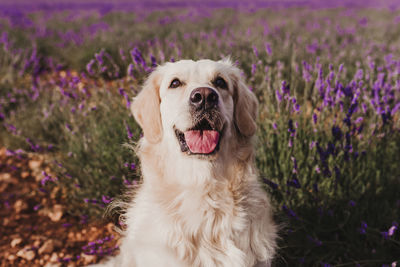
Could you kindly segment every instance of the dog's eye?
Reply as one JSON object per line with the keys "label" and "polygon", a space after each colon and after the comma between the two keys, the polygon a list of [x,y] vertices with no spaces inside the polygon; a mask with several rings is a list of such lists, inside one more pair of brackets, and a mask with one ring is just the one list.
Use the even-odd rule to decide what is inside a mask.
{"label": "dog's eye", "polygon": [[226,82],[223,78],[219,77],[218,77],[214,80],[213,84],[218,87],[223,89],[227,89],[228,87]]}
{"label": "dog's eye", "polygon": [[179,79],[176,79],[172,80],[172,81],[169,87],[170,88],[176,88],[182,85],[181,81]]}

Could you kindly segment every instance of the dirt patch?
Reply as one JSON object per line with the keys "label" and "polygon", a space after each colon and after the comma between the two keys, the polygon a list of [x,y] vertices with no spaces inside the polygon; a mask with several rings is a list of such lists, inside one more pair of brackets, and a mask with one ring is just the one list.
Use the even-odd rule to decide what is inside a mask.
{"label": "dirt patch", "polygon": [[43,159],[38,156],[28,156],[24,153],[20,153],[0,148],[0,266],[84,266],[98,261],[108,255],[118,254],[119,236],[113,229],[113,224],[88,223],[87,218],[73,216],[66,212],[67,203],[58,193],[60,188],[54,187],[49,191],[45,190],[43,186],[46,182],[46,173],[50,172],[43,163]]}

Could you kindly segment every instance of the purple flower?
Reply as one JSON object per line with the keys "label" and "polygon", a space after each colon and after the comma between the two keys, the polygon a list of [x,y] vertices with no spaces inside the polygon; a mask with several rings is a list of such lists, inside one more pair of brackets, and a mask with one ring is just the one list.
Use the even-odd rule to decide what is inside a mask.
{"label": "purple flower", "polygon": [[265,43],[265,49],[267,54],[270,55],[272,54],[272,50],[270,44],[269,43]]}
{"label": "purple flower", "polygon": [[358,228],[358,231],[362,234],[366,234],[366,231],[368,227],[367,223],[364,221],[361,222],[361,226],[362,227]]}
{"label": "purple flower", "polygon": [[111,202],[113,199],[114,198],[104,195],[102,195],[102,199],[103,203],[107,204]]}
{"label": "purple flower", "polygon": [[66,123],[65,126],[68,131],[72,131],[72,128],[70,124]]}
{"label": "purple flower", "polygon": [[293,210],[289,208],[285,205],[283,205],[282,208],[287,214],[288,216],[298,220],[299,219],[297,215]]}
{"label": "purple flower", "polygon": [[291,137],[288,142],[288,147],[292,147],[293,145],[293,141]]}
{"label": "purple flower", "polygon": [[317,172],[318,174],[322,172],[321,171],[318,165],[315,167],[316,174]]}
{"label": "purple flower", "polygon": [[355,124],[359,124],[359,123],[363,122],[364,118],[363,117],[359,117],[355,120]]}
{"label": "purple flower", "polygon": [[317,122],[317,114],[313,113],[312,118],[314,124],[318,123]]}
{"label": "purple flower", "polygon": [[254,75],[256,71],[257,67],[257,65],[256,64],[252,64],[251,67],[252,67],[251,70],[251,74]]}
{"label": "purple flower", "polygon": [[348,203],[349,206],[354,207],[356,206],[356,202],[352,200],[351,199]]}
{"label": "purple flower", "polygon": [[94,75],[93,65],[95,64],[95,60],[93,59],[87,64],[86,68],[87,72],[91,75]]}
{"label": "purple flower", "polygon": [[400,102],[398,103],[397,103],[393,109],[391,111],[391,116],[395,116],[394,115],[399,109],[400,111]]}
{"label": "purple flower", "polygon": [[133,73],[134,69],[134,65],[132,63],[128,65],[127,73],[128,75],[129,76],[133,78],[134,78],[134,74]]}
{"label": "purple flower", "polygon": [[294,127],[293,126],[293,120],[291,119],[289,119],[288,124],[288,132],[293,133],[297,132],[296,131]]}
{"label": "purple flower", "polygon": [[254,45],[251,47],[253,48],[253,52],[257,58],[259,57],[258,50],[256,46]]}
{"label": "purple flower", "polygon": [[125,120],[124,122],[125,126],[128,137],[128,139],[132,140],[131,139],[133,138],[133,134],[129,126],[126,122]]}
{"label": "purple flower", "polygon": [[393,236],[395,232],[398,228],[398,226],[397,225],[393,225],[389,228],[388,232],[388,236]]}
{"label": "purple flower", "polygon": [[154,68],[157,66],[157,62],[155,57],[153,56],[155,55],[151,55],[150,57],[151,63],[151,67]]}
{"label": "purple flower", "polygon": [[332,134],[334,138],[335,141],[340,141],[342,139],[343,135],[342,131],[341,130],[338,126],[333,126],[332,129]]}
{"label": "purple flower", "polygon": [[278,184],[275,183],[268,179],[264,177],[262,177],[263,182],[269,186],[273,189],[274,189],[274,190],[278,188]]}
{"label": "purple flower", "polygon": [[289,95],[290,91],[290,88],[286,81],[282,81],[281,86],[281,91],[283,95]]}
{"label": "purple flower", "polygon": [[278,89],[274,92],[276,93],[276,97],[278,101],[279,104],[281,102],[283,98]]}
{"label": "purple flower", "polygon": [[300,182],[299,181],[295,175],[294,175],[292,179],[287,182],[287,185],[293,187],[297,189],[301,188]]}
{"label": "purple flower", "polygon": [[104,57],[104,50],[100,51],[100,53],[95,53],[95,58],[100,66],[104,64],[103,55]]}

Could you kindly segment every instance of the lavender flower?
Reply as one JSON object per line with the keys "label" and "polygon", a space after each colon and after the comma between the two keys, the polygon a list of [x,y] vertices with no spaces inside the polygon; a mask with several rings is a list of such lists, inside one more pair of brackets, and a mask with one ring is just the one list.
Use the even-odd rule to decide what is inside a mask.
{"label": "lavender flower", "polygon": [[107,204],[111,202],[111,201],[114,199],[108,196],[102,195],[102,199],[103,203]]}
{"label": "lavender flower", "polygon": [[268,55],[271,55],[272,53],[271,45],[269,43],[265,43],[265,50]]}
{"label": "lavender flower", "polygon": [[279,186],[277,186],[279,185],[275,183],[268,179],[264,177],[262,178],[264,183],[271,187],[271,188],[275,190],[278,189]]}
{"label": "lavender flower", "polygon": [[95,60],[93,59],[87,64],[86,68],[87,72],[91,75],[94,75],[93,65],[95,64]]}

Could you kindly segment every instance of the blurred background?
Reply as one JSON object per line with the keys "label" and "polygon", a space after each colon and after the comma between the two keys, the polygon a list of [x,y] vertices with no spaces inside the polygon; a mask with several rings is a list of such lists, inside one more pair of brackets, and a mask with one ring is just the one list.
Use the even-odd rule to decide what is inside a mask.
{"label": "blurred background", "polygon": [[258,123],[257,164],[266,193],[270,195],[275,209],[275,220],[281,224],[279,251],[273,266],[397,266],[400,261],[400,130],[400,1],[318,1],[314,0],[256,1],[52,1],[1,0],[0,8],[0,266],[83,266],[118,252],[119,234],[112,227],[125,228],[119,220],[120,210],[105,211],[109,203],[140,183],[140,164],[132,149],[142,132],[127,109],[148,74],[158,65],[171,61],[208,58],[216,60],[229,56],[242,71],[243,77],[260,102]]}

